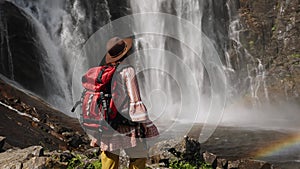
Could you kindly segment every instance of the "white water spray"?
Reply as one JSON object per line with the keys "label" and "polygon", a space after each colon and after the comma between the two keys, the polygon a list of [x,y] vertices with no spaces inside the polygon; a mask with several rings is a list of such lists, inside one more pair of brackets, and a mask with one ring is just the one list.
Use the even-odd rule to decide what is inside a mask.
{"label": "white water spray", "polygon": [[[163,113],[154,111],[164,106],[161,103],[167,104],[165,113],[169,114],[168,118],[160,117],[164,124],[170,122],[170,118],[175,118],[176,123],[186,123],[191,124],[195,122],[215,125],[219,122],[222,111],[217,111],[220,107],[222,98],[219,94],[220,89],[225,87],[225,78],[222,73],[222,68],[219,62],[211,58],[220,59],[211,41],[202,32],[202,9],[204,1],[192,0],[182,2],[178,0],[173,1],[157,0],[152,2],[138,1],[131,1],[131,6],[134,13],[156,13],[161,12],[171,14],[183,19],[193,25],[194,29],[198,29],[198,35],[192,34],[196,32],[188,31],[187,26],[180,22],[177,24],[163,17],[156,17],[146,18],[150,15],[144,15],[144,19],[136,21],[134,28],[134,32],[142,32],[150,27],[155,32],[160,32],[160,34],[146,34],[140,35],[138,43],[142,46],[142,49],[158,49],[164,51],[169,51],[174,54],[175,59],[181,59],[181,63],[171,64],[168,56],[168,52],[162,52],[155,56],[152,50],[141,51],[139,60],[143,63],[142,67],[146,68],[150,65],[156,65],[165,69],[161,70],[156,70],[156,72],[148,73],[143,72],[145,78],[142,89],[142,95],[146,105],[151,105],[150,113],[159,114]],[[186,81],[188,77],[192,77],[197,83],[197,89],[191,93],[184,93],[182,90],[189,88],[190,82]],[[205,80],[209,80],[212,86],[215,86],[214,90],[210,89],[211,95],[203,95],[203,84]],[[204,126],[200,142],[211,136],[214,126],[210,130],[208,126]],[[183,112],[185,117],[176,117],[176,113],[181,111],[180,107],[188,107],[192,111]],[[191,73],[187,74],[180,72],[180,64],[184,64],[189,69]],[[198,94],[201,98],[195,105],[190,104],[194,94]],[[157,92],[157,96],[149,95],[153,91],[161,91],[165,97],[161,97]],[[170,77],[165,74],[166,72],[170,74],[182,75],[178,77],[173,77],[175,81]],[[216,99],[215,107],[211,107],[210,99]],[[209,79],[204,78],[205,69],[210,74]],[[193,112],[192,107],[199,106],[198,112]],[[173,32],[171,37],[167,36],[168,32]],[[186,82],[186,84],[182,84],[178,86],[178,82]],[[184,95],[188,100],[181,100]],[[196,48],[198,52],[190,50]],[[188,41],[189,44],[181,43]],[[154,97],[155,99],[149,98]]]}
{"label": "white water spray", "polygon": [[91,13],[88,13],[79,0],[75,0],[72,5],[69,1],[55,0],[48,1],[44,0],[36,1],[10,0],[15,4],[26,12],[32,19],[31,21],[34,25],[37,31],[38,38],[37,42],[40,41],[45,49],[45,56],[42,56],[45,62],[41,64],[41,71],[44,77],[50,78],[53,83],[46,83],[46,87],[51,91],[57,91],[58,95],[53,94],[44,99],[67,114],[71,111],[69,110],[73,103],[71,89],[70,90],[72,72],[76,58],[78,58],[81,51],[81,47],[87,38],[88,34],[92,34],[92,28]]}

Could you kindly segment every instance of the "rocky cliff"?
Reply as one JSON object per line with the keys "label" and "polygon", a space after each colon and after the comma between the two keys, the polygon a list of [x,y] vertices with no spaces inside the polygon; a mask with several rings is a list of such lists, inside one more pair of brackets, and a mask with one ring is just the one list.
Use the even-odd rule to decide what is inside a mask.
{"label": "rocky cliff", "polygon": [[[240,78],[248,76],[248,87],[253,87],[253,95],[264,101],[276,102],[283,100],[293,101],[299,104],[300,84],[300,45],[299,41],[300,27],[300,1],[296,0],[259,0],[255,1],[247,0],[241,0],[237,3],[240,19],[239,36],[242,47],[246,49],[245,51],[239,50],[231,53],[231,63],[234,69],[240,71]],[[236,49],[240,46],[233,41],[232,40],[231,46]]]}

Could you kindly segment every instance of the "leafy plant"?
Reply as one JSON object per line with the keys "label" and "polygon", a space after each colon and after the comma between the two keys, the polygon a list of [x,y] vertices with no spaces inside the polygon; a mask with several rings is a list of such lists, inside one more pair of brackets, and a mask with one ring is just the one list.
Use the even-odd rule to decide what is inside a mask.
{"label": "leafy plant", "polygon": [[96,161],[95,161],[89,164],[86,168],[87,169],[101,169],[102,167],[102,163],[98,160]]}
{"label": "leafy plant", "polygon": [[170,163],[170,167],[173,169],[197,169],[197,167],[189,163],[181,161],[174,161]]}
{"label": "leafy plant", "polygon": [[75,157],[71,159],[68,163],[67,169],[73,169],[77,167],[84,167],[84,163],[82,157],[83,156],[77,155]]}
{"label": "leafy plant", "polygon": [[202,163],[200,169],[213,169],[211,165],[206,163]]}
{"label": "leafy plant", "polygon": [[[197,169],[199,168],[195,165],[188,162],[181,161],[175,160],[177,161],[172,161],[170,164],[170,168],[175,169]],[[211,165],[206,163],[202,163],[204,162],[200,163],[200,169],[213,169]]]}
{"label": "leafy plant", "polygon": [[88,158],[85,156],[80,155],[76,155],[75,157],[71,159],[68,163],[67,169],[79,169],[77,168],[84,169],[101,169],[102,167],[102,163],[98,160],[96,160],[92,162],[88,162]]}

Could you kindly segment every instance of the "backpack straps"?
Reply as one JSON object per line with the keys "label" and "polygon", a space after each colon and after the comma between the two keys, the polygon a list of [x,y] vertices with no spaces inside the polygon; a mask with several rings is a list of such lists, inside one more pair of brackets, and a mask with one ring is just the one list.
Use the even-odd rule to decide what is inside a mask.
{"label": "backpack straps", "polygon": [[84,89],[79,100],[77,101],[73,107],[72,106],[71,112],[74,113],[74,112],[78,106],[78,105],[82,103],[84,95],[86,91],[86,89]]}
{"label": "backpack straps", "polygon": [[97,83],[102,83],[102,79],[101,79],[103,74],[105,70],[105,69],[109,68],[105,66],[104,68],[103,66],[103,70],[102,68],[97,77]]}

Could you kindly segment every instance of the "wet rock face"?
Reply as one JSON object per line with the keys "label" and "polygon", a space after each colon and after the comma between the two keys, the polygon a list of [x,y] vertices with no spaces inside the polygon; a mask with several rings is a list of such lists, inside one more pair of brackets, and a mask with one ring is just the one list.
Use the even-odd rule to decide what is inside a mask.
{"label": "wet rock face", "polygon": [[218,52],[222,61],[225,62],[225,58],[224,54],[225,52],[225,48],[224,43],[225,45],[228,41],[228,33],[227,31],[229,22],[228,13],[229,12],[226,6],[226,4],[227,0],[216,0],[212,1],[203,1],[203,7],[202,27],[203,31],[209,38],[213,40],[216,46],[216,49]]}
{"label": "wet rock face", "polygon": [[42,74],[40,65],[43,61],[43,55],[45,55],[44,48],[38,43],[36,30],[32,24],[27,18],[32,18],[27,15],[10,2],[5,1],[1,1],[0,4],[0,46],[0,73],[11,79],[16,81],[22,85],[26,88],[41,95],[45,95],[45,90],[43,90],[44,82]]}
{"label": "wet rock face", "polygon": [[0,137],[0,152],[8,149],[12,147],[17,147],[24,148],[33,145],[40,145],[48,150],[63,149],[61,150],[70,149],[76,149],[80,150],[85,148],[89,143],[89,140],[83,131],[77,119],[69,117],[45,104],[39,99],[29,96],[18,90],[6,84],[0,80],[0,110],[1,114],[0,119],[0,134],[7,138]]}
{"label": "wet rock face", "polygon": [[121,1],[115,0],[108,0],[108,4],[111,16],[111,20],[114,20],[127,15],[131,14],[132,12],[130,8],[130,0],[125,0]]}
{"label": "wet rock face", "polygon": [[[244,68],[245,69],[246,65],[250,65],[253,67],[257,67],[258,63],[257,59],[261,60],[263,67],[265,70],[266,75],[265,79],[270,99],[273,103],[282,98],[289,100],[293,100],[299,103],[300,85],[300,46],[299,39],[300,29],[299,31],[300,23],[300,2],[297,0],[284,1],[286,0],[259,0],[255,1],[247,0],[240,0],[240,8],[239,10],[241,18],[243,30],[240,35],[241,41],[243,45],[253,57],[248,60]],[[263,87],[260,87],[258,93],[259,97],[266,98]],[[258,76],[257,72],[253,68],[252,75],[253,77]]]}

